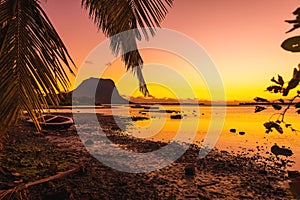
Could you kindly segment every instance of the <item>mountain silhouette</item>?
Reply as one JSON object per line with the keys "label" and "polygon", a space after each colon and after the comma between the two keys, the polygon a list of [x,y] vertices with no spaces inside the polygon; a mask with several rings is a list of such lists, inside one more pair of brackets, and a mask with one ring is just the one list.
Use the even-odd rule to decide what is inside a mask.
{"label": "mountain silhouette", "polygon": [[116,87],[114,82],[110,79],[89,78],[89,79],[83,81],[76,89],[72,91],[73,98],[73,102],[74,104],[74,99],[77,104],[93,104],[97,105],[106,104],[129,104],[128,100],[127,100],[120,96],[120,95]]}

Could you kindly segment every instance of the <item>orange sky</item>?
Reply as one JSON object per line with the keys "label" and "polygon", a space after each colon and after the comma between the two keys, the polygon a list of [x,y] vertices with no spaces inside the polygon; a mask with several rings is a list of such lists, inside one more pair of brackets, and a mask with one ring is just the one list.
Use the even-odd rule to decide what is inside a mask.
{"label": "orange sky", "polygon": [[[177,0],[166,19],[162,24],[162,27],[176,30],[189,36],[204,48],[218,68],[223,80],[228,100],[251,100],[256,96],[270,96],[263,91],[270,83],[271,77],[279,73],[288,79],[290,78],[293,67],[297,66],[299,61],[299,55],[287,52],[281,49],[280,45],[283,40],[300,33],[297,31],[287,34],[284,33],[292,27],[283,20],[290,19],[294,19],[292,13],[299,5],[297,0],[226,0],[222,1],[218,0],[191,0],[187,1]],[[97,29],[88,17],[87,12],[81,9],[81,0],[50,0],[42,3],[45,10],[67,47],[77,66],[79,67],[83,64],[85,59],[94,48],[105,39],[102,33],[97,31]],[[205,85],[200,88],[196,89],[196,93],[202,93],[201,98],[209,98]],[[122,94],[127,95],[130,89],[120,83],[116,85]],[[164,93],[152,88],[151,94],[155,96],[161,97]],[[122,66],[117,66],[113,65],[119,73],[126,73]],[[132,88],[137,86],[136,80],[132,77]],[[179,93],[184,91],[184,89],[178,89]],[[150,75],[145,73],[145,78]],[[188,99],[188,95],[182,95]],[[173,66],[179,68],[182,66]],[[143,58],[147,61],[146,57]]]}

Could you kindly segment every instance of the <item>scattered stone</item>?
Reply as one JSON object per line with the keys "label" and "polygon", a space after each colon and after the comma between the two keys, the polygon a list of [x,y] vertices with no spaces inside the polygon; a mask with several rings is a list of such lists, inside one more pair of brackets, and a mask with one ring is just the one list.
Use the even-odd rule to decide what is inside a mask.
{"label": "scattered stone", "polygon": [[[86,170],[85,175],[75,174],[67,178],[51,182],[51,187],[46,184],[30,188],[30,197],[34,199],[161,199],[183,199],[187,198],[196,199],[292,199],[291,194],[284,189],[281,183],[286,180],[286,172],[282,167],[276,166],[273,162],[280,162],[273,156],[267,156],[270,160],[256,155],[252,157],[236,153],[221,151],[214,149],[204,158],[199,159],[200,147],[192,144],[180,158],[168,166],[161,169],[146,173],[130,173],[118,171],[103,164],[89,154],[83,144],[89,144],[105,145],[100,138],[82,142],[74,130],[68,130],[61,135],[49,129],[49,134],[38,137],[31,137],[34,129],[30,127],[21,126],[21,128],[13,128],[10,132],[10,137],[0,153],[0,164],[4,172],[8,171],[8,175],[0,171],[0,189],[13,188],[16,184],[12,181],[22,179],[11,176],[12,171],[21,173],[25,183],[48,177],[50,164],[55,162],[54,169],[57,165],[57,171],[65,171],[80,163],[84,163]],[[98,115],[99,123],[104,130],[107,137],[115,144],[130,151],[138,153],[151,152],[166,146],[168,142],[157,142],[131,137],[119,131],[113,131],[112,127],[117,127],[113,117],[106,117]],[[159,155],[147,158],[155,165],[165,158]],[[290,186],[299,192],[299,184],[295,182]],[[42,151],[30,151],[24,154],[24,149],[38,149]],[[104,153],[108,148],[99,148],[99,154]],[[27,161],[25,166],[20,166],[20,159]],[[16,143],[10,143],[12,139],[16,139]],[[136,164],[144,162],[137,159]],[[242,152],[247,152],[247,149],[242,149]],[[104,158],[109,161],[109,155]],[[127,117],[123,121],[131,119]]]}
{"label": "scattered stone", "polygon": [[171,115],[170,118],[173,119],[182,119],[184,117],[182,115],[178,114],[174,115]]}
{"label": "scattered stone", "polygon": [[292,150],[285,148],[281,147],[283,148],[280,147],[276,144],[275,144],[271,147],[271,151],[274,155],[278,156],[279,155],[288,156],[286,157],[293,155],[293,154]]}
{"label": "scattered stone", "polygon": [[95,143],[93,141],[89,139],[89,141],[88,139],[85,143],[85,145],[93,145]]}
{"label": "scattered stone", "polygon": [[230,130],[231,133],[236,133],[236,129],[233,128],[231,129]]}
{"label": "scattered stone", "polygon": [[149,120],[149,118],[148,117],[134,116],[135,117],[131,117],[132,121],[136,121]]}
{"label": "scattered stone", "polygon": [[240,131],[239,134],[240,135],[245,135],[245,132],[244,131]]}
{"label": "scattered stone", "polygon": [[296,178],[300,177],[300,172],[298,171],[288,171],[288,174],[289,178]]}

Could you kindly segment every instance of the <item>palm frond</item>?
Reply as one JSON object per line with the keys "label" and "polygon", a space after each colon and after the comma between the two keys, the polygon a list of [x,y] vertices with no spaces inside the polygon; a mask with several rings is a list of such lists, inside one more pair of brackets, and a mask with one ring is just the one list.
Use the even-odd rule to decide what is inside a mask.
{"label": "palm frond", "polygon": [[0,89],[2,94],[0,96],[0,129],[5,129],[17,122],[25,110],[34,120],[37,128],[40,129],[37,119],[43,111],[48,105],[44,96],[46,93],[52,103],[57,104],[58,100],[56,93],[62,90],[66,90],[69,85],[69,80],[62,63],[73,73],[71,64],[75,66],[65,46],[41,7],[38,0],[0,0]]}
{"label": "palm frond", "polygon": [[140,84],[140,89],[146,97],[149,93],[141,71],[141,68],[143,64],[143,60],[137,48],[136,40],[141,40],[141,32],[136,28],[141,28],[143,34],[146,40],[149,40],[149,35],[154,36],[156,31],[155,27],[160,27],[160,24],[168,12],[168,7],[172,7],[173,0],[113,0],[115,1],[107,0],[82,0],[82,6],[89,11],[89,16],[93,19],[95,24],[101,29],[106,36],[110,37],[111,41],[111,49],[116,55],[121,54],[127,70],[131,69],[136,71]]}

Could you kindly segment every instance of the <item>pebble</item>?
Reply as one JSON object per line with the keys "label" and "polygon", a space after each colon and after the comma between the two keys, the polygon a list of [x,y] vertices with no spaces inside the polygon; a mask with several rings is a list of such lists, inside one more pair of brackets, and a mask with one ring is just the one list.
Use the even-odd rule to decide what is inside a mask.
{"label": "pebble", "polygon": [[236,133],[236,129],[233,128],[231,129],[230,130],[231,133]]}
{"label": "pebble", "polygon": [[89,139],[89,141],[88,139],[85,143],[85,145],[93,145],[95,143],[93,141]]}
{"label": "pebble", "polygon": [[240,131],[239,134],[240,135],[245,135],[245,132],[244,131]]}
{"label": "pebble", "polygon": [[21,175],[21,174],[17,172],[14,172],[10,174],[15,177],[20,177]]}

